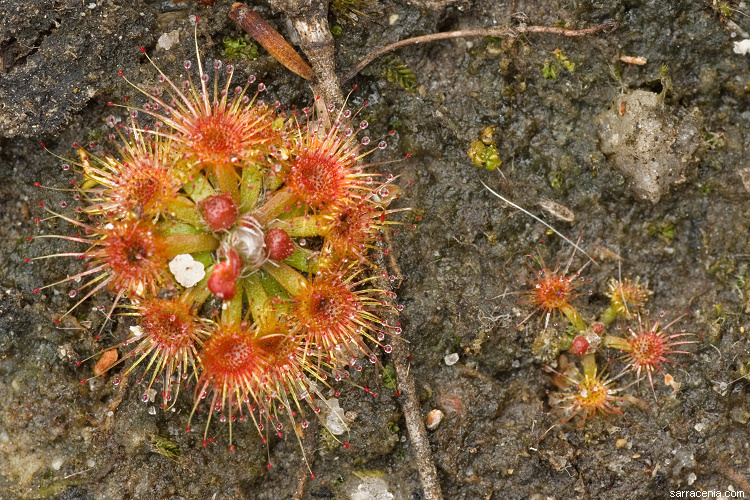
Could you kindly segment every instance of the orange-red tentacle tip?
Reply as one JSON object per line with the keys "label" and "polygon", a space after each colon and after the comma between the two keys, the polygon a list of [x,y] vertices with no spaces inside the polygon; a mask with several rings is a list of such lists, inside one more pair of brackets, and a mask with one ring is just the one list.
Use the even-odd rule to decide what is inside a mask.
{"label": "orange-red tentacle tip", "polygon": [[231,9],[230,17],[260,44],[278,61],[288,69],[303,78],[311,81],[314,75],[313,70],[281,35],[260,16],[250,8],[241,3],[234,3]]}

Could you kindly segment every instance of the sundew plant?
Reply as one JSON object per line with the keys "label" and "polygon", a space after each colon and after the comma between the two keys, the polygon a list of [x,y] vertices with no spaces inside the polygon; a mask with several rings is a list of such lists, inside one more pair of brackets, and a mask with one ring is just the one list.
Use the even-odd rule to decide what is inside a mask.
{"label": "sundew plant", "polygon": [[[232,424],[250,420],[265,443],[269,432],[281,437],[290,431],[298,437],[327,404],[326,395],[339,393],[331,384],[377,361],[376,350],[390,351],[389,336],[400,333],[400,326],[383,320],[397,310],[391,293],[375,286],[376,269],[371,257],[382,231],[392,225],[390,203],[399,193],[392,176],[380,176],[366,160],[373,151],[386,148],[386,141],[372,141],[365,135],[368,123],[348,108],[286,113],[280,103],[268,104],[261,99],[265,86],[253,79],[237,84],[233,65],[201,61],[196,38],[196,61],[186,61],[181,78],[170,78],[155,65],[155,83],[151,89],[131,84],[142,96],[141,105],[109,103],[130,116],[124,124],[111,116],[113,148],[76,144],[76,161],[62,158],[63,168],[79,174],[70,191],[75,202],[56,211],[43,205],[52,218],[64,220],[77,230],[77,235],[39,235],[69,241],[76,249],[30,259],[73,258],[81,261],[81,272],[35,290],[67,283],[73,303],[66,316],[94,294],[108,292],[114,299],[105,313],[108,322],[123,314],[136,318],[129,337],[106,351],[118,349],[128,365],[122,373],[136,373],[146,402],[155,389],[165,410],[173,406],[180,388],[190,387],[195,397],[186,430],[199,412],[205,414],[204,446],[211,420],[219,420],[229,428],[229,447],[233,449]],[[111,362],[95,371],[104,374]]]}

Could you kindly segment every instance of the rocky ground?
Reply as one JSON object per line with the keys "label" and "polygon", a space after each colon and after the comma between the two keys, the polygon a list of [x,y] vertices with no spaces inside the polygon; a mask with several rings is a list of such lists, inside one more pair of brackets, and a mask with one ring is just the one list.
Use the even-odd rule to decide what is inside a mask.
{"label": "rocky ground", "polygon": [[[402,220],[418,227],[394,235],[391,252],[403,278],[397,291],[423,413],[439,408],[445,417],[429,435],[444,497],[453,499],[556,498],[668,498],[671,491],[749,492],[750,344],[747,221],[750,184],[750,58],[737,43],[750,37],[750,5],[732,0],[582,2],[550,0],[340,1],[364,13],[338,11],[330,15],[339,76],[376,48],[415,35],[522,23],[581,30],[610,20],[621,24],[611,33],[578,38],[549,34],[448,40],[406,47],[373,63],[343,87],[356,107],[369,100],[364,112],[375,138],[397,130],[385,156],[410,158],[381,168],[400,177]],[[105,142],[108,115],[125,113],[106,104],[140,96],[116,72],[141,86],[153,81],[155,72],[137,48],[142,45],[166,73],[177,75],[195,52],[190,16],[200,15],[198,42],[204,60],[227,59],[226,47],[241,47],[232,60],[243,73],[258,75],[269,87],[267,99],[301,107],[313,102],[309,84],[280,65],[261,48],[252,60],[240,29],[227,17],[232,2],[219,0],[211,6],[155,0],[59,0],[52,2],[6,0],[0,7],[0,334],[0,498],[108,499],[129,498],[291,499],[302,457],[295,439],[269,441],[271,469],[266,471],[267,451],[250,427],[235,426],[236,452],[230,453],[221,424],[210,428],[217,441],[203,449],[200,436],[183,432],[191,404],[187,393],[168,414],[139,399],[140,389],[133,379],[115,388],[108,378],[80,384],[91,373],[92,363],[75,364],[125,334],[126,320],[94,341],[103,296],[83,305],[71,319],[56,326],[53,320],[72,305],[66,284],[33,295],[31,290],[77,272],[75,258],[23,263],[26,258],[58,252],[59,243],[43,240],[26,243],[27,236],[71,232],[61,220],[35,224],[39,200],[55,207],[71,193],[34,188],[34,182],[65,188],[72,175],[39,142],[59,156],[74,158],[72,143]],[[597,416],[577,428],[578,419],[555,427],[546,392],[556,390],[543,366],[541,314],[516,327],[531,310],[517,295],[488,299],[527,287],[526,255],[540,255],[549,267],[565,266],[573,248],[542,225],[492,195],[482,183],[552,224],[598,261],[583,268],[577,307],[588,322],[608,307],[607,280],[618,275],[649,280],[649,317],[671,319],[691,310],[674,328],[703,335],[667,368],[681,386],[676,393],[655,376],[656,404],[648,382],[640,383],[639,405],[624,404],[624,415]],[[340,404],[352,422],[346,450],[321,429],[303,498],[375,499],[424,499],[398,397],[385,386],[378,369],[364,370],[354,382],[378,388],[378,398],[343,384]],[[256,0],[249,4],[290,40],[296,42],[285,15]],[[473,140],[478,148],[496,147],[501,166],[493,170],[473,165],[468,153]],[[577,251],[568,275],[589,261]],[[181,452],[170,458],[161,453],[167,440]],[[616,352],[599,353],[601,367]],[[623,363],[613,358],[610,371],[617,374]],[[446,365],[445,356],[456,353],[459,361]],[[637,386],[622,390],[636,396]]]}

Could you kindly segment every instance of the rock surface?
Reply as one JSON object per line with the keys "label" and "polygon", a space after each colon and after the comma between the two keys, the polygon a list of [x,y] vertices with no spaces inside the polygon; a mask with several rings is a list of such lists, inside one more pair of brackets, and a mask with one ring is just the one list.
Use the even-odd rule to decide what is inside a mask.
{"label": "rock surface", "polygon": [[613,107],[601,115],[599,135],[601,140],[601,151],[611,157],[615,167],[629,180],[629,185],[636,195],[656,203],[672,186],[686,182],[696,169],[696,159],[693,155],[700,146],[700,121],[698,113],[675,116],[675,110],[665,105],[661,96],[649,91],[635,90],[618,96]]}

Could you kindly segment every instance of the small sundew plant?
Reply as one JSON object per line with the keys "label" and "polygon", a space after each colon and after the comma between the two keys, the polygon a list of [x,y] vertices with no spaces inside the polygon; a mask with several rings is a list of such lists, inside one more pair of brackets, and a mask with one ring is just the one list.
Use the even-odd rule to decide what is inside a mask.
{"label": "small sundew plant", "polygon": [[367,121],[356,121],[359,111],[327,108],[328,116],[318,117],[307,109],[288,115],[258,99],[266,87],[251,79],[235,87],[233,66],[214,61],[209,75],[200,58],[196,36],[197,63],[185,62],[182,82],[173,81],[152,62],[158,82],[149,91],[126,79],[147,101],[138,109],[129,104],[112,105],[129,113],[127,125],[112,117],[114,148],[75,145],[79,160],[66,162],[63,169],[76,171],[82,178],[69,190],[79,205],[69,213],[47,212],[80,230],[77,236],[42,235],[71,242],[83,248],[36,258],[73,257],[82,260],[86,269],[64,280],[35,290],[68,282],[83,282],[69,296],[79,298],[66,315],[95,293],[111,292],[115,298],[105,317],[111,321],[118,306],[122,316],[136,318],[129,337],[106,350],[118,349],[129,366],[124,372],[140,371],[138,382],[145,383],[144,402],[159,384],[163,408],[174,406],[181,386],[196,379],[190,423],[200,413],[206,414],[205,446],[211,419],[228,424],[230,449],[234,449],[232,423],[250,419],[265,443],[269,430],[282,437],[285,425],[298,437],[327,403],[323,391],[339,394],[327,381],[343,379],[366,364],[378,364],[377,349],[391,352],[387,337],[401,332],[399,325],[384,321],[385,312],[398,312],[392,293],[378,289],[370,275],[377,271],[371,255],[382,232],[395,223],[389,217],[398,210],[387,208],[400,192],[392,176],[381,176],[364,160],[387,144],[364,137]]}
{"label": "small sundew plant", "polygon": [[603,294],[610,298],[610,306],[601,316],[601,321],[607,325],[613,322],[619,316],[629,319],[633,317],[633,312],[644,306],[652,293],[648,288],[648,280],[641,281],[640,277],[636,277],[634,281],[628,278],[619,280],[612,277],[608,283],[609,290]]}
{"label": "small sundew plant", "polygon": [[687,351],[679,350],[678,346],[699,342],[688,338],[697,334],[684,332],[676,333],[668,333],[666,332],[688,313],[684,314],[673,320],[663,327],[660,327],[661,318],[652,324],[647,316],[645,324],[642,319],[640,309],[635,314],[636,327],[626,326],[627,336],[621,337],[608,335],[603,338],[604,343],[609,347],[620,350],[623,354],[622,358],[626,363],[625,371],[633,371],[640,380],[643,373],[647,376],[655,399],[656,395],[652,375],[655,370],[664,375],[665,385],[670,385],[676,390],[674,378],[664,370],[664,365],[678,364],[668,356],[676,354],[691,354]]}
{"label": "small sundew plant", "polygon": [[609,378],[605,371],[599,371],[594,353],[584,355],[582,359],[583,371],[571,365],[561,372],[550,369],[556,376],[555,383],[562,391],[550,393],[550,405],[552,409],[552,413],[560,415],[558,423],[562,424],[569,421],[578,415],[582,416],[579,427],[598,413],[622,415],[621,404],[627,400],[617,394],[623,389],[615,387],[614,383],[617,377]]}
{"label": "small sundew plant", "polygon": [[[626,391],[647,377],[655,402],[658,402],[653,379],[654,371],[662,374],[666,383],[676,392],[681,385],[666,370],[667,365],[675,364],[674,355],[691,354],[682,347],[699,342],[695,333],[673,332],[676,324],[685,317],[686,313],[661,326],[662,313],[654,324],[648,319],[648,311],[643,308],[652,292],[648,288],[648,280],[624,278],[611,279],[603,295],[609,298],[609,307],[600,313],[599,318],[588,317],[580,312],[580,295],[576,286],[584,280],[580,275],[585,266],[575,273],[569,273],[575,251],[561,271],[559,261],[554,269],[549,269],[541,258],[534,258],[533,262],[539,262],[539,269],[526,260],[535,277],[522,276],[528,285],[528,289],[506,293],[501,296],[521,295],[519,303],[528,305],[531,309],[518,326],[523,325],[537,312],[546,311],[546,319],[540,326],[531,350],[555,376],[553,382],[561,390],[550,394],[551,414],[559,417],[556,425],[564,424],[578,415],[582,416],[579,426],[597,414],[622,414],[621,404],[627,401],[645,409],[645,403]],[[607,362],[606,368],[602,370],[596,356],[606,348],[619,350],[622,354]],[[583,371],[568,362],[564,352],[581,357]],[[624,337],[607,332],[614,330],[623,331],[617,320],[626,321]],[[561,324],[554,320],[550,325],[550,318],[560,317]],[[617,373],[612,378],[607,373]]]}
{"label": "small sundew plant", "polygon": [[[526,264],[534,277],[520,276],[530,285],[528,289],[501,295],[500,297],[511,295],[518,295],[522,297],[520,303],[532,305],[533,309],[517,326],[517,328],[525,323],[538,312],[543,312],[545,331],[550,325],[550,319],[553,319],[553,326],[558,326],[555,316],[565,317],[577,331],[583,331],[587,329],[587,325],[572,303],[579,297],[578,285],[586,280],[580,275],[589,262],[571,274],[570,270],[575,254],[575,248],[563,269],[561,270],[559,258],[553,269],[548,268],[541,256],[527,255]],[[538,269],[531,263],[538,263]]]}

